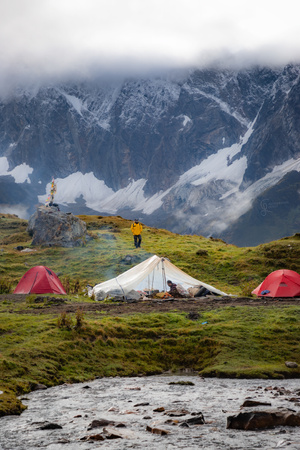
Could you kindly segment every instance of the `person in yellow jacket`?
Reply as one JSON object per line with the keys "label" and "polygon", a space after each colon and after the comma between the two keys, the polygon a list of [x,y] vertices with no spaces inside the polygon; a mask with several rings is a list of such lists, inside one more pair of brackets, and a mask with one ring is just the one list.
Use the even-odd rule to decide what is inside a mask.
{"label": "person in yellow jacket", "polygon": [[142,239],[141,234],[143,229],[142,225],[137,218],[131,225],[131,230],[133,234],[134,240],[134,244],[136,248],[140,248]]}

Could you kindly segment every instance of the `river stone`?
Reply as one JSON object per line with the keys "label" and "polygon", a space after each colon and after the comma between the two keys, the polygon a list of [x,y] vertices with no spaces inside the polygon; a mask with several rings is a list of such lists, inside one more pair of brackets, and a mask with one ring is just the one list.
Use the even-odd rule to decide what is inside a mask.
{"label": "river stone", "polygon": [[246,399],[241,407],[245,407],[262,406],[271,406],[271,403],[267,402],[262,402],[255,400],[248,399],[247,401]]}
{"label": "river stone", "polygon": [[113,427],[107,427],[103,429],[103,433],[105,434],[106,439],[123,439],[123,437],[119,431],[114,429]]}
{"label": "river stone", "polygon": [[227,417],[227,428],[234,429],[250,430],[271,428],[279,426],[300,426],[300,413],[295,413],[289,410],[272,410],[268,411],[256,411],[241,413],[231,416]]}
{"label": "river stone", "polygon": [[189,424],[195,425],[204,424],[205,422],[205,421],[204,417],[202,413],[200,413],[196,416],[188,419],[185,421]]}
{"label": "river stone", "polygon": [[36,211],[30,218],[28,222],[27,232],[33,237],[32,245],[55,246],[64,247],[76,247],[85,245],[86,239],[89,239],[86,233],[86,225],[83,221],[71,214],[67,214],[50,208],[43,207],[39,207]]}
{"label": "river stone", "polygon": [[34,385],[32,388],[33,391],[40,390],[46,390],[47,388],[47,386],[43,384],[37,383],[39,384]]}
{"label": "river stone", "polygon": [[154,434],[162,435],[166,435],[169,434],[169,431],[161,429],[154,427],[154,428],[149,426],[149,424],[146,428],[146,430]]}
{"label": "river stone", "polygon": [[164,414],[169,416],[172,417],[178,417],[183,416],[189,414],[189,411],[183,409],[181,410],[169,410],[164,412]]}
{"label": "river stone", "polygon": [[299,365],[295,362],[287,361],[285,363],[286,367],[291,368],[297,368],[298,366]]}
{"label": "river stone", "polygon": [[85,436],[80,439],[82,441],[104,441],[105,439],[103,435],[101,434],[94,434],[96,435],[91,435]]}
{"label": "river stone", "polygon": [[106,439],[119,439],[117,438],[126,439],[133,439],[137,437],[136,433],[132,431],[127,429],[125,430],[121,430],[111,426],[108,426],[103,429],[104,436],[105,434]]}
{"label": "river stone", "polygon": [[44,430],[48,430],[60,429],[64,428],[60,425],[55,423],[47,423],[43,425],[38,429]]}
{"label": "river stone", "polygon": [[89,424],[88,429],[89,430],[103,426],[106,426],[110,424],[114,424],[114,421],[105,419],[98,419],[94,420]]}

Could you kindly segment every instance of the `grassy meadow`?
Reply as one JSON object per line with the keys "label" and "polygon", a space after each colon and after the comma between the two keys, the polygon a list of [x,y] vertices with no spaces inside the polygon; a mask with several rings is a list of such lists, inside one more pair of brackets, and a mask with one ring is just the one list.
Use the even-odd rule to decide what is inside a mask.
{"label": "grassy meadow", "polygon": [[[285,361],[296,361],[300,367],[300,307],[275,304],[257,307],[237,306],[201,311],[198,320],[190,320],[186,313],[174,309],[167,313],[131,314],[118,317],[101,310],[82,312],[80,302],[94,302],[84,294],[85,285],[103,281],[130,268],[124,261],[125,255],[139,255],[142,261],[153,254],[164,256],[192,276],[235,296],[250,296],[252,290],[273,270],[288,268],[300,272],[300,234],[256,247],[240,248],[215,239],[209,239],[199,236],[183,236],[144,226],[142,249],[134,249],[130,222],[119,217],[79,216],[87,222],[89,234],[93,237],[85,246],[74,249],[37,247],[31,252],[19,252],[16,246],[31,248],[31,240],[26,232],[27,222],[7,214],[0,216],[0,333],[0,395],[0,414],[19,414],[24,408],[18,397],[35,388],[37,384],[51,386],[67,382],[71,383],[89,380],[97,376],[126,376],[155,374],[189,368],[204,376],[274,378],[300,377],[300,368],[290,369],[285,366]],[[46,265],[58,274],[69,295],[62,296],[67,304],[79,304],[76,313],[54,313],[47,309],[47,302],[37,302],[34,294],[16,301],[7,294],[12,293],[22,275],[34,265]]]}
{"label": "grassy meadow", "polygon": [[120,217],[78,216],[87,223],[89,235],[93,237],[84,247],[70,248],[36,247],[32,253],[20,252],[14,249],[18,246],[31,247],[31,239],[26,231],[27,222],[12,216],[0,214],[0,293],[12,292],[23,274],[30,268],[37,265],[44,265],[58,273],[63,285],[74,291],[74,285],[84,287],[87,283],[93,285],[113,277],[130,268],[124,260],[127,254],[136,255],[140,258],[138,262],[154,254],[169,258],[171,262],[195,278],[212,285],[228,294],[239,295],[250,295],[252,290],[271,272],[278,269],[289,269],[300,272],[300,233],[283,239],[254,247],[241,248],[213,238],[208,239],[198,235],[180,235],[164,230],[144,226],[142,248],[135,249],[130,228],[131,222]]}

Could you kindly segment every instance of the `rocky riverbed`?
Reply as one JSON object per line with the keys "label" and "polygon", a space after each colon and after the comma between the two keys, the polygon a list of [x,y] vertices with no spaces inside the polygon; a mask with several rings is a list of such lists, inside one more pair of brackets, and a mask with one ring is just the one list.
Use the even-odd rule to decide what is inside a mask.
{"label": "rocky riverbed", "polygon": [[[60,386],[36,391],[22,397],[23,403],[29,407],[21,416],[8,416],[0,418],[0,450],[18,450],[44,448],[50,449],[81,450],[93,448],[114,449],[197,449],[202,448],[214,450],[223,449],[267,449],[286,448],[293,450],[300,449],[300,427],[280,426],[268,429],[247,431],[227,428],[228,418],[243,411],[291,410],[296,414],[300,414],[300,380],[251,380],[204,378],[190,374],[182,374],[174,376],[168,374],[161,376],[122,378],[100,378],[87,383]],[[253,406],[251,401],[267,404]],[[250,406],[241,406],[247,401]]]}

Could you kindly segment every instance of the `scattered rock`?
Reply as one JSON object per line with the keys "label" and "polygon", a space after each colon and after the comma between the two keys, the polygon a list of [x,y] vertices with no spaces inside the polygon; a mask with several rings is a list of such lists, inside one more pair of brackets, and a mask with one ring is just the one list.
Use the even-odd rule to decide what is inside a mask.
{"label": "scattered rock", "polygon": [[267,402],[262,402],[255,400],[245,400],[242,406],[240,407],[245,407],[262,406],[271,406],[271,403]]}
{"label": "scattered rock", "polygon": [[33,392],[34,391],[39,390],[43,390],[48,389],[46,388],[48,387],[43,384],[39,384],[39,383],[35,385],[32,387]]}
{"label": "scattered rock", "polygon": [[227,428],[248,430],[263,429],[272,428],[278,426],[300,426],[300,413],[295,413],[288,410],[272,410],[270,411],[256,411],[241,413],[227,418]]}
{"label": "scattered rock", "polygon": [[111,427],[107,427],[103,429],[103,433],[105,434],[106,439],[121,439],[123,438],[122,433],[115,429],[116,428]]}
{"label": "scattered rock", "polygon": [[60,429],[64,428],[60,425],[55,423],[47,423],[43,425],[38,429],[44,430],[48,430]]}
{"label": "scattered rock", "polygon": [[165,435],[169,434],[169,431],[157,428],[153,428],[153,427],[148,426],[147,425],[146,430],[154,434],[157,434],[163,436],[161,435]]}
{"label": "scattered rock", "polygon": [[94,434],[96,435],[91,435],[85,436],[80,439],[82,441],[104,441],[105,439],[103,435],[101,434]]}
{"label": "scattered rock", "polygon": [[153,410],[155,412],[161,412],[165,411],[165,408],[163,407],[159,407]]}
{"label": "scattered rock", "polygon": [[197,425],[201,424],[199,425],[205,424],[205,420],[203,415],[204,414],[200,413],[196,416],[188,419],[186,421],[188,424]]}
{"label": "scattered rock", "polygon": [[111,421],[104,419],[93,420],[88,426],[88,430],[89,430],[100,427],[105,426],[112,424],[113,426],[114,422],[112,421]]}
{"label": "scattered rock", "polygon": [[149,404],[149,402],[145,402],[143,403],[139,403],[134,405],[134,407],[144,406],[148,406]]}
{"label": "scattered rock", "polygon": [[165,413],[164,414],[169,416],[170,417],[179,417],[189,414],[189,411],[182,409],[184,410],[173,410],[165,411]]}
{"label": "scattered rock", "polygon": [[174,419],[168,419],[163,423],[174,425],[178,425],[179,421],[180,420]]}
{"label": "scattered rock", "polygon": [[131,439],[136,438],[136,434],[132,431],[127,429],[125,430],[116,429],[115,427],[109,426],[105,428],[104,427],[103,432],[104,434],[107,439]]}
{"label": "scattered rock", "polygon": [[126,425],[124,423],[120,422],[121,423],[116,423],[115,426],[117,428],[126,428]]}
{"label": "scattered rock", "polygon": [[286,361],[285,363],[286,367],[291,368],[298,368],[298,364],[296,362]]}

